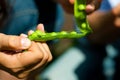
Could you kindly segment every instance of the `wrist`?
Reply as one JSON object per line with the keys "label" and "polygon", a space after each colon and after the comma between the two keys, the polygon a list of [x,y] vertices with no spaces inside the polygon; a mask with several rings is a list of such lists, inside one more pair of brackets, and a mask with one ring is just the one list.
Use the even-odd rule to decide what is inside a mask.
{"label": "wrist", "polygon": [[27,80],[25,78],[23,79],[19,79],[14,76],[9,74],[8,72],[1,70],[0,71],[0,80]]}

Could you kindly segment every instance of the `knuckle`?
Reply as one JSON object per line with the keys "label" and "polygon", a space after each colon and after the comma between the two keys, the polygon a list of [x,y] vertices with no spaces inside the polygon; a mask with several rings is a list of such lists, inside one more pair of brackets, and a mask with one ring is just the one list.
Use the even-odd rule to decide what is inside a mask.
{"label": "knuckle", "polygon": [[53,58],[51,55],[50,58],[49,57],[48,62],[50,62],[54,59]]}
{"label": "knuckle", "polygon": [[9,36],[8,41],[8,46],[12,47],[10,48],[15,48],[15,45],[14,44],[16,41],[15,37],[11,36]]}
{"label": "knuckle", "polygon": [[16,73],[20,71],[19,69],[12,69],[11,71],[14,73]]}
{"label": "knuckle", "polygon": [[49,59],[49,55],[45,53],[46,54],[43,59],[45,61],[47,61]]}
{"label": "knuckle", "polygon": [[12,36],[9,36],[8,41],[8,45],[12,47],[15,46],[10,42],[14,41],[14,38]]}
{"label": "knuckle", "polygon": [[19,74],[16,76],[20,79],[26,78],[27,76],[27,74],[23,73]]}
{"label": "knuckle", "polygon": [[39,52],[37,54],[39,55],[36,55],[36,56],[38,60],[42,60],[44,56],[43,53]]}

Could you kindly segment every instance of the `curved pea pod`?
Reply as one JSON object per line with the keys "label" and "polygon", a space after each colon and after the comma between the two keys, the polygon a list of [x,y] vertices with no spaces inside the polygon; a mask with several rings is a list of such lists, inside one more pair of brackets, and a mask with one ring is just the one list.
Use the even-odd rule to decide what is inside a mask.
{"label": "curved pea pod", "polygon": [[86,11],[85,13],[86,4],[86,0],[75,0],[74,9],[74,14],[77,25],[81,32],[84,33],[88,34],[88,33],[92,32],[92,30],[89,25],[86,17]]}
{"label": "curved pea pod", "polygon": [[46,33],[39,31],[41,30],[36,30],[35,32],[28,36],[29,39],[33,41],[45,41],[57,39],[63,39],[76,38],[80,38],[84,36],[86,34],[78,34],[78,33],[74,31],[70,32],[63,31],[59,32]]}
{"label": "curved pea pod", "polygon": [[93,31],[91,29],[86,18],[86,14],[85,10],[86,4],[86,0],[75,0],[74,9],[74,15],[77,25],[78,29],[79,27],[80,33],[74,32],[76,31],[69,32],[65,31],[57,32],[45,33],[38,30],[35,31],[35,32],[28,36],[29,39],[35,41],[45,41],[57,39],[60,39],[69,38],[67,39],[72,38],[80,38],[85,36],[91,32]]}

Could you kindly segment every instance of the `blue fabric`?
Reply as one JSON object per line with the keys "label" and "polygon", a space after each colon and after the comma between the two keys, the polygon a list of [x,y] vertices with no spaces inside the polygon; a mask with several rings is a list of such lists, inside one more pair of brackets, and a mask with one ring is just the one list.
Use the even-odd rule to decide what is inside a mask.
{"label": "blue fabric", "polygon": [[102,0],[102,4],[100,8],[100,10],[107,11],[116,6],[120,3],[120,0]]}
{"label": "blue fabric", "polygon": [[27,31],[31,29],[35,29],[36,26],[34,25],[37,25],[38,17],[38,11],[35,4],[33,0],[10,0],[8,1],[10,5],[10,12],[9,17],[7,21],[5,27],[4,25],[4,29],[0,29],[0,32],[7,34],[18,35],[22,33],[26,33]]}
{"label": "blue fabric", "polygon": [[[38,5],[37,4],[35,1],[37,0],[7,0],[10,5],[10,12],[9,17],[4,27],[5,28],[0,29],[0,32],[3,33],[7,34],[18,35],[22,33],[27,33],[30,29],[34,30],[36,29],[36,25],[40,23],[43,23],[45,25],[45,29],[47,30],[54,31],[58,31],[59,28],[60,30],[61,24],[63,24],[63,12],[60,6],[54,3],[54,4],[58,6],[49,7],[49,8],[47,7],[51,5],[52,1],[48,1],[47,0],[44,2],[43,0],[38,0],[39,1]],[[54,11],[47,11],[46,10],[46,7],[48,8],[47,9],[48,10],[53,10],[54,8]],[[46,6],[45,6],[43,6],[39,5],[39,4],[48,5]],[[45,23],[40,20],[45,19]],[[40,11],[38,7],[38,6],[40,7]],[[43,18],[39,17],[40,16],[41,16],[43,17]],[[45,16],[45,18],[44,17],[42,16],[44,16]],[[46,2],[47,1],[47,3]]]}
{"label": "blue fabric", "polygon": [[101,8],[100,6],[100,10],[105,11],[107,11],[111,9],[111,6],[108,0],[103,0],[102,3]]}

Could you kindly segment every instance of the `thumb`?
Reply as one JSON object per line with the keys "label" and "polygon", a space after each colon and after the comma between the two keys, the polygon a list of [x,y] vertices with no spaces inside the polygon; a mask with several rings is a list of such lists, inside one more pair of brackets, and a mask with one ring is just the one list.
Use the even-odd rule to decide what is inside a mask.
{"label": "thumb", "polygon": [[88,14],[93,12],[98,9],[99,9],[99,8],[101,4],[102,0],[87,0],[86,12],[88,13]]}
{"label": "thumb", "polygon": [[14,36],[10,35],[0,34],[0,50],[20,50],[29,48],[31,44],[31,42],[28,38],[21,36]]}
{"label": "thumb", "polygon": [[44,27],[44,25],[42,24],[38,24],[37,26],[37,30],[39,30],[43,32],[45,32]]}

